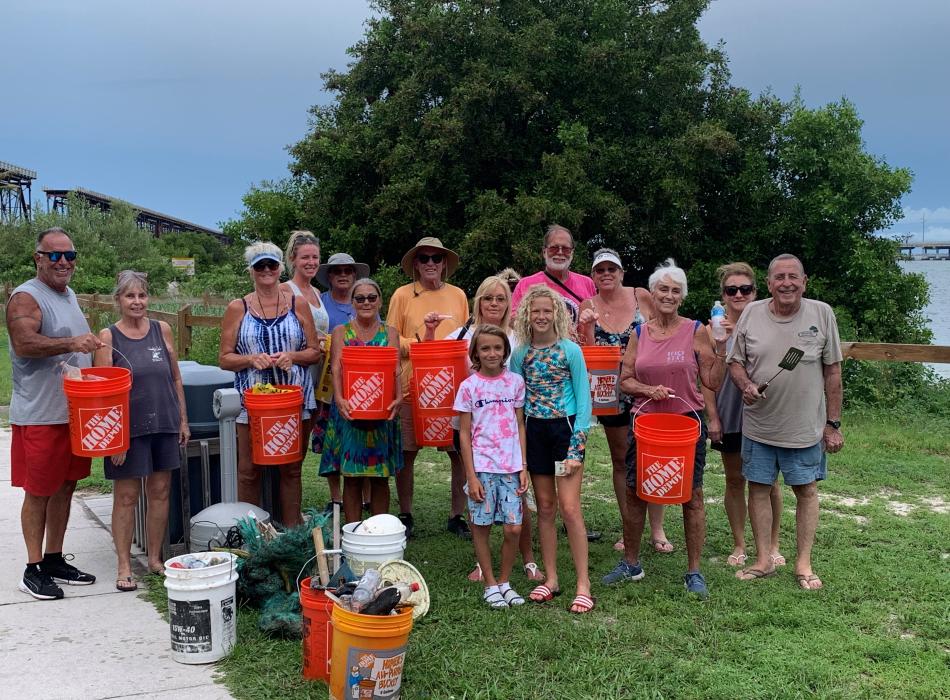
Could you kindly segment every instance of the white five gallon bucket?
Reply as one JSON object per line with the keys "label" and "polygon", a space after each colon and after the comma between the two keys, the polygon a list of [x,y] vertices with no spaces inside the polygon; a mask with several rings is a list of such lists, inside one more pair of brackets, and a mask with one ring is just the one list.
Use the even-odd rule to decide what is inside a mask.
{"label": "white five gallon bucket", "polygon": [[378,568],[380,564],[391,560],[403,558],[406,544],[405,529],[400,522],[398,530],[394,529],[390,531],[377,534],[355,532],[360,523],[354,522],[342,526],[342,549],[347,563],[355,575],[361,576],[367,568]]}
{"label": "white five gallon bucket", "polygon": [[[168,594],[172,659],[187,664],[199,664],[215,662],[228,655],[236,642],[236,582],[238,578],[236,567],[236,555],[229,553],[200,552],[172,558],[165,563],[165,584]],[[196,569],[175,568],[171,565],[187,557],[193,557],[206,562],[215,561],[220,563]]]}

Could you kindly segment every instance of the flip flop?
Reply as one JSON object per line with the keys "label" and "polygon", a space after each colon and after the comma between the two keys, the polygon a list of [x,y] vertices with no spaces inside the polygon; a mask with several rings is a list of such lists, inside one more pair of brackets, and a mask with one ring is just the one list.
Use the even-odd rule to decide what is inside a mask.
{"label": "flip flop", "polygon": [[116,589],[121,592],[135,592],[138,588],[137,584],[130,575],[124,578],[118,578],[115,585]]}
{"label": "flip flop", "polygon": [[771,562],[777,567],[786,565],[786,560],[784,556],[780,554],[775,555],[770,555]]}
{"label": "flip flop", "polygon": [[536,603],[541,603],[550,602],[555,597],[561,595],[561,589],[551,590],[547,585],[543,584],[538,586],[529,593],[529,600]]}
{"label": "flip flop", "polygon": [[468,580],[474,582],[478,582],[483,580],[483,574],[479,564],[476,561],[475,568],[467,575]]}
{"label": "flip flop", "polygon": [[675,547],[672,543],[667,540],[651,539],[651,543],[657,553],[663,553],[667,554],[675,551]]}
{"label": "flip flop", "polygon": [[539,568],[535,562],[527,562],[523,567],[527,578],[531,581],[544,581],[545,577],[544,573]]}
{"label": "flip flop", "polygon": [[746,569],[742,569],[736,572],[736,578],[745,581],[750,581],[774,576],[776,572],[774,569],[766,572],[756,568],[748,568]]}
{"label": "flip flop", "polygon": [[747,555],[743,553],[744,554],[730,554],[727,558],[727,564],[734,567],[739,567],[744,566],[747,560]]}
{"label": "flip flop", "polygon": [[[594,608],[596,603],[596,599],[588,595],[578,594],[571,603],[570,612],[577,614],[585,614],[591,612]],[[576,610],[573,608],[580,608]]]}
{"label": "flip flop", "polygon": [[[823,586],[821,579],[816,574],[811,574],[809,575],[796,575],[796,580],[798,581],[799,587],[803,590],[820,590]],[[818,586],[811,585],[816,582]]]}

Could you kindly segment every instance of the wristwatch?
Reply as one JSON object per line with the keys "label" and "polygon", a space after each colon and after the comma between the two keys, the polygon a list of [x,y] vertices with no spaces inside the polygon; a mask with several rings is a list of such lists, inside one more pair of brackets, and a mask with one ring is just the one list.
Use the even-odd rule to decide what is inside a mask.
{"label": "wristwatch", "polygon": [[826,420],[826,425],[836,430],[839,430],[841,425],[841,420]]}

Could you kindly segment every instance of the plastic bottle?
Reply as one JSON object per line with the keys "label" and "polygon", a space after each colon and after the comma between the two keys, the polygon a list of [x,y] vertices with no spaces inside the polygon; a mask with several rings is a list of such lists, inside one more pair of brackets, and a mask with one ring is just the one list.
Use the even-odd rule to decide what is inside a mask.
{"label": "plastic bottle", "polygon": [[399,593],[399,603],[406,603],[410,598],[413,592],[418,591],[420,587],[419,583],[416,582],[408,583],[400,581],[391,585],[390,587],[395,588]]}
{"label": "plastic bottle", "polygon": [[712,307],[710,323],[712,334],[714,340],[725,340],[728,335],[723,325],[723,321],[725,320],[726,312],[721,302],[717,300]]}
{"label": "plastic bottle", "polygon": [[381,579],[379,571],[371,568],[366,570],[354,590],[352,595],[351,604],[353,612],[360,612],[369,602],[375,598]]}

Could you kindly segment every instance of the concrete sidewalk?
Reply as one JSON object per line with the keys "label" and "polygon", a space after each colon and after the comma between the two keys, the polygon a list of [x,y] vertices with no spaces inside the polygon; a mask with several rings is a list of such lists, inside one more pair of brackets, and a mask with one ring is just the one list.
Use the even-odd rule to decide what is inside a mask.
{"label": "concrete sidewalk", "polygon": [[[74,564],[98,577],[94,586],[62,586],[67,597],[57,601],[39,601],[17,589],[25,564],[25,550],[19,522],[23,490],[10,487],[10,429],[0,427],[0,659],[0,696],[11,698],[105,699],[109,698],[166,699],[185,697],[197,700],[224,700],[232,697],[223,686],[216,684],[213,665],[182,665],[171,659],[169,627],[151,604],[134,593],[121,593],[115,590],[116,562],[110,533],[80,496],[74,499],[64,552],[75,554]],[[111,512],[108,497],[91,503],[104,516]],[[143,557],[139,572],[146,571]]]}

